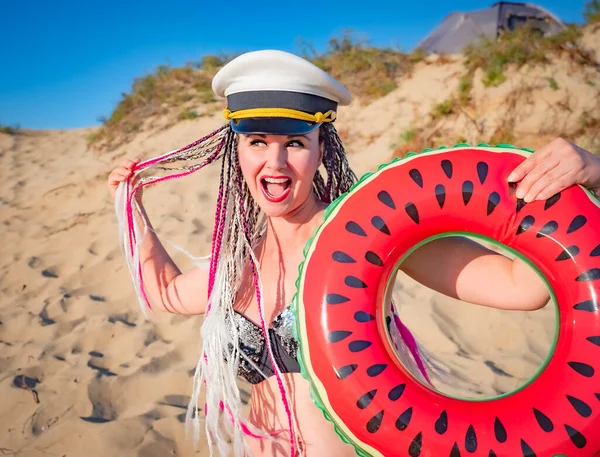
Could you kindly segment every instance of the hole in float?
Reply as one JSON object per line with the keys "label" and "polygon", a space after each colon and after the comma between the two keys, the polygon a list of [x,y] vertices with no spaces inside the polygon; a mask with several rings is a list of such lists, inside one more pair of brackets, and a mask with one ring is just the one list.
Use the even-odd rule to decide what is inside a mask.
{"label": "hole in float", "polygon": [[[506,310],[481,306],[455,299],[424,286],[399,269],[402,261],[397,266],[388,283],[383,310],[388,330],[386,334],[389,346],[402,366],[424,385],[448,397],[465,400],[482,401],[509,395],[520,390],[532,382],[548,364],[556,346],[558,334],[558,310],[554,295],[542,273],[527,258],[507,247],[486,237],[470,234],[469,238],[512,259],[517,256],[526,262],[529,266],[545,283],[550,295],[550,301],[543,308],[533,311]],[[421,351],[423,366],[419,366],[407,345],[401,342],[411,340],[411,334]],[[447,233],[430,238],[418,245],[422,246],[438,238],[465,234]],[[391,312],[393,302],[396,313]],[[398,338],[401,333],[405,339]]]}

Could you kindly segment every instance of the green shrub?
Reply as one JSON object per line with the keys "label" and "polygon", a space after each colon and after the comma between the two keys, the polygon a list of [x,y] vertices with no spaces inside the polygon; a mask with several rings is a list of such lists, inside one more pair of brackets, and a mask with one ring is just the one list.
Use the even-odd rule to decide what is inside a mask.
{"label": "green shrub", "polygon": [[396,79],[411,70],[412,66],[409,56],[399,51],[387,48],[383,49],[371,46],[364,40],[360,41],[354,38],[351,31],[346,31],[342,37],[335,37],[330,40],[327,51],[319,55],[311,48],[308,52],[304,51],[304,57],[329,73],[347,87],[352,94],[367,100],[376,98],[386,95],[397,87]]}
{"label": "green shrub", "polygon": [[196,111],[189,109],[185,109],[185,110],[181,112],[178,116],[178,120],[191,120],[195,119],[200,116],[199,115]]}
{"label": "green shrub", "polygon": [[586,23],[591,24],[600,23],[600,0],[593,0],[585,3],[584,18]]}
{"label": "green shrub", "polygon": [[486,38],[467,46],[464,51],[465,55],[465,64],[469,73],[474,73],[477,68],[483,69],[484,73],[483,82],[485,86],[496,86],[505,81],[504,69],[506,65],[513,64],[519,68],[527,64],[539,64],[548,63],[550,54],[565,51],[573,55],[583,56],[578,47],[577,42],[581,35],[580,30],[575,26],[570,26],[556,35],[545,37],[528,25],[524,25],[516,30],[506,33],[497,40]]}
{"label": "green shrub", "polygon": [[444,116],[447,116],[453,113],[455,109],[454,100],[449,98],[444,101],[440,103],[435,104],[432,109],[430,115],[434,120]]}

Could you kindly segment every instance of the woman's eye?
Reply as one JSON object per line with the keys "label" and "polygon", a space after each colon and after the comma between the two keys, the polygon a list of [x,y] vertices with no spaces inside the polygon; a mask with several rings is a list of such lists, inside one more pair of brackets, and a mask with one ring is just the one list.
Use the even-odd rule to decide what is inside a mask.
{"label": "woman's eye", "polygon": [[250,144],[253,146],[265,145],[265,142],[261,140],[252,140]]}
{"label": "woman's eye", "polygon": [[301,141],[297,140],[293,140],[289,142],[288,141],[287,146],[298,147],[304,147],[304,145]]}

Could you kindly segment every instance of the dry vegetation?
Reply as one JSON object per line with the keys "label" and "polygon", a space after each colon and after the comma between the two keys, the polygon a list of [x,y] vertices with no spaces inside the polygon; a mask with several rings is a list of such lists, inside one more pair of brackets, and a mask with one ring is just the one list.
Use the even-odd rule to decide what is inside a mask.
{"label": "dry vegetation", "polygon": [[349,30],[340,38],[331,38],[326,53],[318,54],[315,50],[305,46],[304,57],[329,73],[347,87],[351,93],[366,102],[388,94],[396,88],[398,78],[410,72],[413,63],[419,60],[420,55],[410,56],[400,51],[392,49],[382,49],[371,46],[367,41],[355,39]]}
{"label": "dry vegetation", "polygon": [[[548,104],[547,127],[538,132],[540,137],[551,136],[563,136],[577,142],[600,154],[600,95],[599,79],[600,65],[594,53],[583,48],[580,44],[583,29],[572,25],[553,37],[543,37],[526,26],[507,34],[496,40],[485,39],[468,46],[464,52],[464,74],[460,77],[456,90],[446,99],[432,105],[428,119],[419,123],[401,134],[401,143],[393,153],[393,157],[403,157],[407,152],[418,151],[433,145],[463,143],[468,142],[464,136],[456,136],[458,120],[467,123],[477,140],[490,144],[519,143],[523,140],[516,131],[519,124],[536,101],[533,94],[547,88],[558,92],[562,88],[553,76],[521,78],[511,82],[511,88],[503,97],[502,106],[497,110],[494,130],[490,131],[485,126],[489,112],[488,98],[484,96],[475,99],[472,95],[473,88],[478,83],[486,89],[498,87],[507,81],[509,68],[513,77],[522,69],[521,74],[533,74],[535,69],[550,69],[556,61],[567,62],[571,75],[595,74],[585,83],[595,89],[595,108],[581,112],[577,121],[577,128],[568,132],[562,128],[572,117],[578,104],[568,89],[562,90],[563,95],[559,100]],[[589,26],[600,21],[600,2],[596,0],[586,5],[586,18]],[[480,82],[474,79],[480,77]]]}
{"label": "dry vegetation", "polygon": [[[553,75],[544,76],[543,81],[530,82],[514,88],[507,97],[504,113],[491,134],[481,127],[478,113],[485,112],[484,100],[473,98],[473,87],[478,84],[490,89],[502,86],[509,77],[507,71],[549,66],[556,60],[567,61],[575,68],[600,69],[596,56],[580,47],[581,28],[573,25],[553,37],[542,37],[526,26],[495,40],[486,39],[467,47],[464,52],[464,74],[460,76],[456,90],[446,99],[433,104],[426,122],[415,119],[415,125],[401,136],[400,146],[393,154],[402,156],[408,151],[442,143],[464,142],[466,133],[457,134],[457,129],[448,128],[448,119],[466,116],[481,138],[493,144],[517,141],[514,129],[519,117],[519,110],[525,105],[533,90],[543,85],[557,92],[562,88]],[[135,80],[130,93],[125,94],[109,118],[102,119],[102,127],[88,137],[89,143],[98,148],[113,148],[127,141],[140,130],[147,128],[152,120],[161,117],[161,127],[215,113],[224,106],[223,102],[214,100],[210,82],[217,70],[234,57],[207,55],[198,63],[179,68],[159,67],[151,74]],[[302,44],[303,56],[341,81],[363,105],[391,93],[403,78],[410,76],[418,62],[429,60],[423,50],[418,48],[409,55],[398,50],[377,48],[365,41],[355,39],[350,31],[340,37],[332,38],[325,52],[319,54],[310,45]],[[591,112],[582,117],[577,135],[585,137],[588,145],[600,152],[598,134],[599,114]],[[588,25],[600,24],[600,0],[587,2],[584,16]],[[563,111],[569,115],[569,94],[562,102]],[[434,64],[443,66],[447,61],[446,56],[439,56]],[[600,87],[597,88],[598,100],[600,106]]]}

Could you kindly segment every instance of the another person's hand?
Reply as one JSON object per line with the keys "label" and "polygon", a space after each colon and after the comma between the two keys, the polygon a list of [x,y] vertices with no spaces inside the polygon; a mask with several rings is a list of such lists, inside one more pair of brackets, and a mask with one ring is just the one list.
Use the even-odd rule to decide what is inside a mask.
{"label": "another person's hand", "polygon": [[[113,199],[115,199],[117,189],[120,183],[125,181],[130,178],[133,173],[133,167],[141,162],[139,158],[133,158],[126,160],[117,167],[109,174],[108,179],[108,184],[109,190]],[[136,194],[136,199],[142,198],[141,197],[142,190],[140,189]]]}
{"label": "another person's hand", "polygon": [[516,197],[529,202],[536,200],[544,200],[573,185],[581,185],[597,193],[600,189],[600,157],[561,138],[557,138],[535,152],[512,171],[508,178],[509,182],[519,182],[516,191]]}

